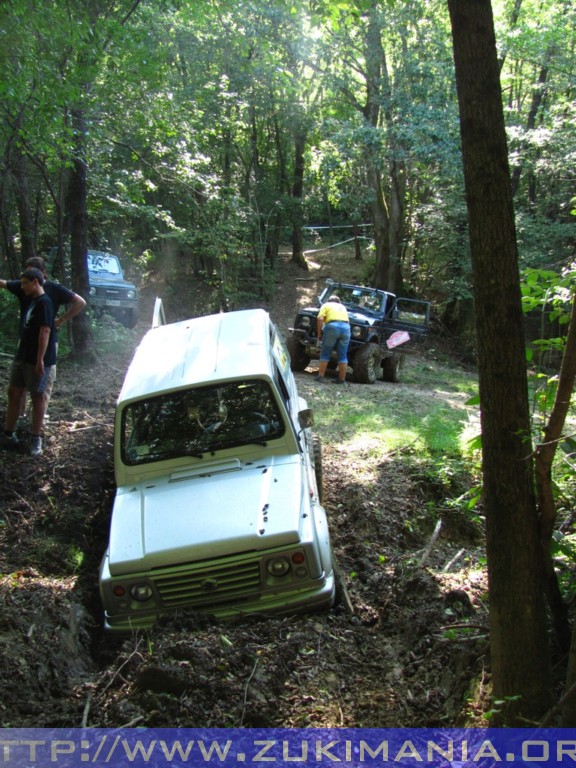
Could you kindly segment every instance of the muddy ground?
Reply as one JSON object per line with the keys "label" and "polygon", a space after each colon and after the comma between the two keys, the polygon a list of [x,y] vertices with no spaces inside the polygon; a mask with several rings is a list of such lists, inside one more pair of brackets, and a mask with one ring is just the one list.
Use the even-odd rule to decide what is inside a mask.
{"label": "muddy ground", "polygon": [[[132,353],[105,349],[98,364],[83,367],[61,358],[46,431],[46,451],[40,460],[21,453],[0,453],[0,720],[2,727],[279,727],[423,727],[481,724],[489,676],[485,575],[466,563],[477,563],[483,547],[476,528],[442,510],[429,514],[430,526],[413,524],[436,502],[428,483],[408,469],[400,451],[375,464],[368,444],[352,442],[338,423],[338,409],[355,398],[375,398],[385,409],[404,398],[420,401],[443,394],[421,391],[414,385],[354,385],[336,393],[334,424],[323,434],[325,497],[332,539],[353,607],[351,614],[341,606],[327,614],[219,622],[203,617],[175,616],[149,633],[121,639],[104,635],[97,585],[98,565],[105,547],[113,495],[112,422],[114,403]],[[305,274],[283,259],[273,299],[266,307],[283,330],[291,324],[297,305],[318,294],[326,276],[359,279],[363,265],[332,251],[310,253],[311,271]],[[171,304],[174,290],[159,277],[144,286],[144,311],[131,348],[145,331],[154,294],[164,295],[170,320],[204,313],[207,289],[191,275],[184,294]],[[297,376],[299,388],[311,405],[321,394],[309,370]],[[10,356],[0,357],[0,385],[6,386]],[[433,536],[434,519],[444,522],[437,539]],[[437,364],[429,348],[421,350],[431,366]]]}

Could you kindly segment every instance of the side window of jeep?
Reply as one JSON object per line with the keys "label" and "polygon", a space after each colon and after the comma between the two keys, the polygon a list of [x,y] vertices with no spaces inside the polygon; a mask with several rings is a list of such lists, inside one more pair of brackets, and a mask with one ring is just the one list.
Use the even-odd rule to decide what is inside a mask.
{"label": "side window of jeep", "polygon": [[297,396],[296,385],[290,367],[290,357],[284,341],[280,337],[276,330],[272,329],[271,346],[273,353],[273,358],[274,378],[281,396],[288,412],[291,413],[295,403],[297,403]]}
{"label": "side window of jeep", "polygon": [[276,365],[274,367],[275,377],[280,393],[288,411],[290,410],[290,393],[287,385],[283,377],[281,372]]}

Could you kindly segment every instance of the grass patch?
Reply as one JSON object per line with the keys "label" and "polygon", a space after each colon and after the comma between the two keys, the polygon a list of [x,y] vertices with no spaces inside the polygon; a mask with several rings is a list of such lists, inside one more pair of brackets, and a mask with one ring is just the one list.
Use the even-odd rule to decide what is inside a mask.
{"label": "grass patch", "polygon": [[477,408],[465,405],[477,388],[476,377],[470,373],[432,363],[421,362],[405,368],[405,375],[400,386],[379,382],[373,386],[352,385],[335,393],[330,386],[316,387],[310,391],[309,399],[314,411],[316,428],[328,441],[332,440],[344,445],[366,445],[373,454],[382,456],[394,452],[409,450],[411,454],[423,459],[447,455],[464,459],[469,456],[468,443],[477,430]]}

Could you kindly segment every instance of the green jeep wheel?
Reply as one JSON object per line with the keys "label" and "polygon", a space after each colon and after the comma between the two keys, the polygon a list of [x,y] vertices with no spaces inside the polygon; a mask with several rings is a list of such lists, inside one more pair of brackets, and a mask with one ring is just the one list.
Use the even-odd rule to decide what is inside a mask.
{"label": "green jeep wheel", "polygon": [[310,362],[310,357],[306,352],[305,348],[294,335],[289,335],[286,341],[291,363],[291,369],[294,371],[304,371]]}
{"label": "green jeep wheel", "polygon": [[400,378],[400,370],[404,356],[398,354],[394,354],[383,359],[383,380],[392,383],[398,383]]}
{"label": "green jeep wheel", "polygon": [[368,343],[354,354],[353,365],[354,380],[360,383],[371,384],[375,383],[380,369],[381,355],[380,347],[376,344],[372,343]]}

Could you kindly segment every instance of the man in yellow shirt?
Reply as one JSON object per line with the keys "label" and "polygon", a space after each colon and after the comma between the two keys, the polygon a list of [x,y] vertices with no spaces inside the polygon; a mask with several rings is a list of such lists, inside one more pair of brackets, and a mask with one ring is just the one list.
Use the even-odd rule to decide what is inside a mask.
{"label": "man in yellow shirt", "polygon": [[336,351],[338,366],[338,378],[333,382],[342,385],[346,383],[347,361],[347,352],[350,340],[350,324],[347,310],[337,295],[333,294],[321,307],[317,316],[317,337],[321,342],[318,374],[315,379],[321,383],[326,383],[325,374],[332,352]]}

